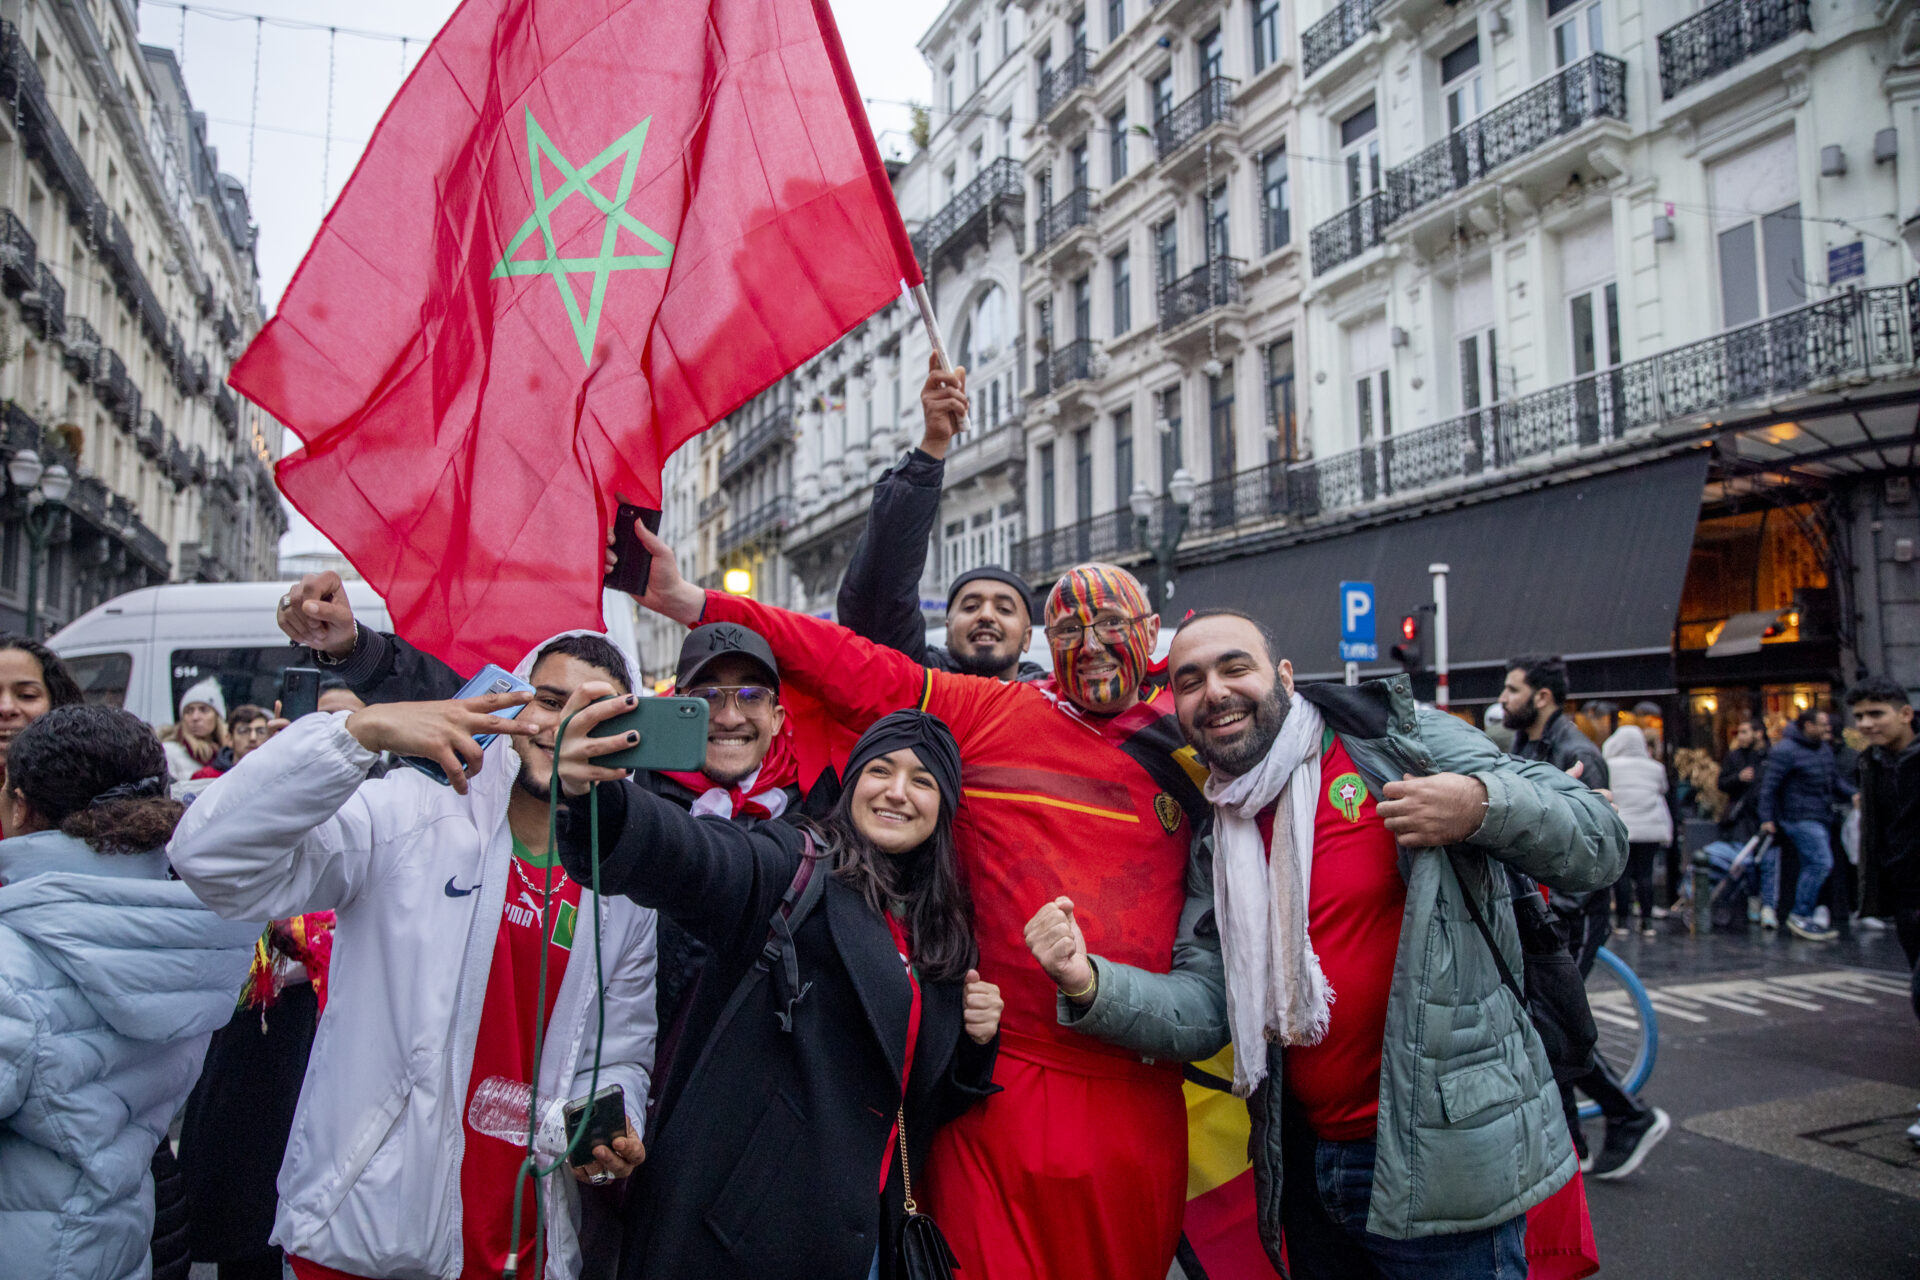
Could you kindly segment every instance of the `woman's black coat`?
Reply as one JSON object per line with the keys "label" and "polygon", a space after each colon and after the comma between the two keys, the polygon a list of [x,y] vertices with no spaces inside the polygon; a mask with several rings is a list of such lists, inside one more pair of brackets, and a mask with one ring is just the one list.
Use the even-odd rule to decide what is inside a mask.
{"label": "woman's black coat", "polygon": [[[803,858],[803,834],[785,823],[740,824],[692,816],[624,781],[596,788],[601,811],[601,892],[624,895],[671,916],[710,948],[713,956],[695,991],[687,1031],[667,1084],[668,1107],[658,1132],[646,1135],[647,1158],[629,1195],[621,1268],[623,1280],[742,1277],[754,1280],[864,1280],[879,1244],[882,1277],[892,1276],[902,1190],[897,1157],[884,1199],[878,1182],[900,1096],[911,990],[887,923],[822,862],[814,874],[828,876],[822,898],[793,935],[805,996],[795,1006],[792,1033],[779,1029],[773,983],[764,981],[724,1025],[716,1028],[723,1006],[762,953],[773,917]],[[922,1020],[905,1103],[912,1169],[922,1177],[934,1129],[989,1093],[995,1045],[976,1046],[963,1031],[963,982],[923,982]],[[561,814],[560,856],[570,875],[590,885],[587,796]]]}

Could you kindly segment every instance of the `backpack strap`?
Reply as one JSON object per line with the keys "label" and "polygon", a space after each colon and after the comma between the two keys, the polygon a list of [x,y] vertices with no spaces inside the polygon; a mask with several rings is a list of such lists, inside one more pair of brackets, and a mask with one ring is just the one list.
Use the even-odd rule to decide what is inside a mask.
{"label": "backpack strap", "polygon": [[827,876],[816,871],[822,855],[816,854],[811,834],[803,832],[804,845],[802,860],[778,907],[769,920],[769,935],[755,966],[761,973],[771,973],[779,1008],[776,1015],[782,1031],[792,1033],[794,1009],[810,990],[812,983],[801,983],[794,932],[818,903],[824,892]]}
{"label": "backpack strap", "polygon": [[1520,985],[1516,980],[1491,932],[1476,898],[1451,856],[1449,862],[1460,887],[1465,905],[1474,923],[1484,939],[1504,983],[1518,1000],[1523,1013],[1529,1013],[1529,1006]]}

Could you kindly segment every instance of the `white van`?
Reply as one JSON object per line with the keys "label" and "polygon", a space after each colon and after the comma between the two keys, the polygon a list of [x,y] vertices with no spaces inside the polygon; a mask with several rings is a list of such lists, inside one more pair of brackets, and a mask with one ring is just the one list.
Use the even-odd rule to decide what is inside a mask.
{"label": "white van", "polygon": [[[51,637],[48,645],[67,663],[91,703],[125,707],[157,727],[175,722],[178,700],[187,688],[210,675],[218,679],[229,709],[248,702],[271,709],[280,689],[280,672],[303,652],[290,644],[275,622],[276,605],[291,584],[277,581],[222,584],[170,584],[131,591],[92,609]],[[353,580],[345,585],[357,621],[374,630],[392,629],[384,602],[367,583]]]}

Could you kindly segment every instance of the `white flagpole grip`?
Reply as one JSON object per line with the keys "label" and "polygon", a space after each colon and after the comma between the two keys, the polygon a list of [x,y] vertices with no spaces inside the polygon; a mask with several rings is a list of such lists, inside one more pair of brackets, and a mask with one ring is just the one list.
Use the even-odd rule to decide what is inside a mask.
{"label": "white flagpole grip", "polygon": [[[930,342],[931,348],[941,371],[952,372],[954,368],[947,353],[938,320],[935,314],[926,285],[922,282],[911,287],[911,295],[917,306]],[[961,430],[966,431],[971,429],[970,413],[962,418]]]}

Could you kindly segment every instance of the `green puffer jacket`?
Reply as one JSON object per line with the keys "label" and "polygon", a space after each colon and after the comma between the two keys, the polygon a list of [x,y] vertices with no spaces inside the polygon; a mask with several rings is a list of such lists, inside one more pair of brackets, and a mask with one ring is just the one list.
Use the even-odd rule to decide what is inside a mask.
{"label": "green puffer jacket", "polygon": [[[1443,849],[1401,849],[1400,866],[1408,891],[1385,1022],[1374,1179],[1367,1226],[1375,1234],[1401,1239],[1478,1230],[1502,1223],[1547,1198],[1571,1177],[1577,1164],[1555,1082],[1541,1042],[1519,1001],[1505,988],[1490,950],[1464,905],[1463,890],[1473,893],[1516,976],[1523,964],[1503,862],[1561,892],[1595,891],[1616,880],[1628,852],[1625,828],[1604,798],[1550,765],[1505,756],[1479,731],[1443,712],[1416,707],[1405,677],[1356,686],[1303,685],[1298,692],[1319,709],[1375,792],[1404,774],[1463,773],[1482,781],[1490,800],[1482,827],[1463,844]],[[1094,958],[1098,994],[1085,1009],[1060,1000],[1061,1023],[1160,1060],[1203,1061],[1229,1042],[1223,969],[1214,922],[1210,835],[1197,840],[1172,973],[1152,973]],[[1278,1266],[1281,1231],[1281,1049],[1269,1046],[1269,1077],[1249,1099],[1260,1234]]]}

